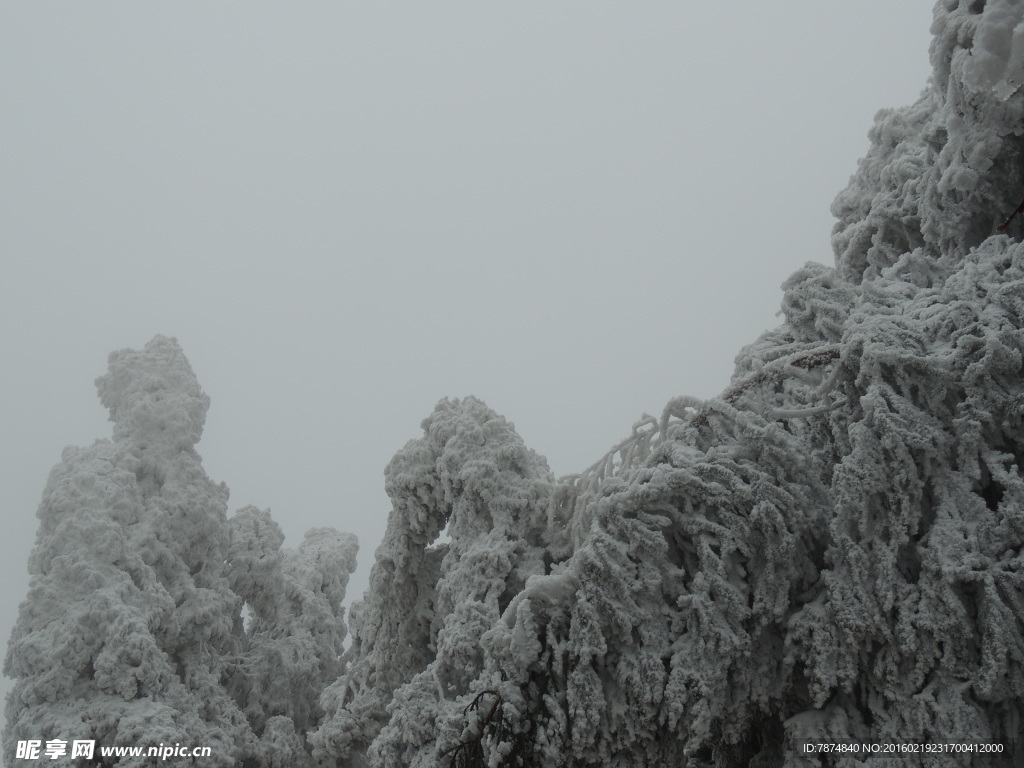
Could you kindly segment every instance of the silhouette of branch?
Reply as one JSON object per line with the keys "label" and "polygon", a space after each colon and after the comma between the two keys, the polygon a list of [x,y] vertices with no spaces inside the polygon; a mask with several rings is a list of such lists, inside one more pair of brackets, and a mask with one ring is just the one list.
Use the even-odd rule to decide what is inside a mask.
{"label": "silhouette of branch", "polygon": [[1018,206],[1002,224],[997,227],[997,231],[1003,232],[1017,215],[1024,212],[1024,200],[1023,198]]}
{"label": "silhouette of branch", "polygon": [[480,719],[478,732],[441,755],[451,755],[449,768],[486,768],[488,763],[484,747],[484,739],[490,737],[496,744],[511,739],[512,749],[500,765],[515,766],[529,766],[529,746],[525,737],[514,733],[513,723],[507,718],[502,708],[503,700],[498,692],[488,689],[478,693],[464,710],[464,714],[468,715],[470,711],[480,711],[486,696],[494,696],[494,701]]}

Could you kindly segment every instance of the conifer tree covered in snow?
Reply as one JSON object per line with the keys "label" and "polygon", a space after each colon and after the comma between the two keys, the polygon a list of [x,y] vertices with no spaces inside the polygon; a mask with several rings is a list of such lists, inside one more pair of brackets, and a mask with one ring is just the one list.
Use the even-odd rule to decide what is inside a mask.
{"label": "conifer tree covered in snow", "polygon": [[[1024,752],[1024,215],[1012,216],[1024,193],[1024,5],[1014,0],[940,0],[935,9],[932,78],[915,105],[878,113],[867,156],[833,206],[835,267],[810,262],[783,283],[783,323],[740,351],[729,387],[709,401],[679,396],[583,473],[557,480],[507,421],[476,399],[444,400],[385,470],[393,507],[365,596],[351,608],[351,646],[340,655],[346,627],[339,607],[356,552],[353,538],[321,529],[291,552],[268,512],[249,507],[225,518],[226,490],[203,475],[195,450],[207,404],[176,344],[159,336],[142,352],[116,353],[99,390],[115,421],[114,440],[67,451],[44,491],[29,597],[23,606],[5,668],[18,682],[8,702],[5,750],[18,738],[64,736],[114,743],[185,741],[214,744],[223,764],[352,768],[509,767],[802,766],[882,764],[872,756],[801,755],[796,746],[805,742],[1002,743],[1006,756]],[[901,765],[949,765],[950,755],[904,755]],[[968,753],[957,764],[989,765],[987,756]]]}
{"label": "conifer tree covered in snow", "polygon": [[[227,488],[207,478],[194,447],[201,435],[209,403],[176,341],[158,335],[143,349],[112,353],[108,373],[97,381],[100,397],[114,422],[113,437],[86,448],[68,448],[51,474],[39,508],[40,528],[29,562],[31,584],[11,639],[4,672],[18,681],[7,699],[4,750],[9,759],[18,740],[91,739],[104,746],[190,745],[211,747],[212,757],[197,759],[196,765],[297,766],[308,761],[303,734],[321,715],[316,703],[324,684],[339,673],[338,657],[345,630],[340,605],[355,556],[355,537],[317,529],[296,551],[281,551],[281,534],[267,513],[248,509],[226,519]],[[120,758],[120,766],[150,765],[151,758]],[[253,617],[247,629],[241,623],[245,603]]]}

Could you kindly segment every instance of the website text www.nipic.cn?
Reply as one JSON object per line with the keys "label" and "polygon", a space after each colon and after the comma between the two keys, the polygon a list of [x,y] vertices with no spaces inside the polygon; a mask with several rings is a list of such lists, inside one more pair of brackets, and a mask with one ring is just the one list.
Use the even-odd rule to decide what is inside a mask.
{"label": "website text www.nipic.cn", "polygon": [[33,760],[44,759],[55,760],[62,757],[93,759],[98,751],[99,757],[153,757],[161,759],[192,757],[209,757],[212,752],[211,747],[190,747],[179,744],[171,745],[142,746],[130,747],[125,746],[109,747],[102,746],[97,749],[94,740],[77,740],[69,741],[60,739],[46,740],[30,740],[18,741],[15,758],[19,760]]}

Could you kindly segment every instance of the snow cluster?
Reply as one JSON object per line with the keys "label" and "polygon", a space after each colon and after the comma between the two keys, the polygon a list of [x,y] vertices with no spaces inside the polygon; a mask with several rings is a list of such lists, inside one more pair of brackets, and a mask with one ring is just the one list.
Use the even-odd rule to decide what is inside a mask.
{"label": "snow cluster", "polygon": [[[108,744],[159,739],[221,744],[230,764],[402,768],[498,766],[802,766],[874,764],[847,756],[801,756],[796,745],[808,741],[1002,741],[1009,754],[1024,753],[1024,246],[1024,215],[997,233],[1024,195],[1024,92],[1020,92],[1024,6],[1010,0],[941,0],[935,9],[932,79],[915,105],[878,113],[868,155],[835,203],[834,268],[810,262],[784,282],[783,323],[740,351],[730,386],[711,401],[679,396],[583,473],[557,480],[506,420],[475,399],[443,400],[385,471],[392,509],[364,597],[350,611],[351,645],[342,653],[345,626],[339,605],[354,562],[355,540],[332,531],[314,531],[292,552],[268,512],[248,507],[225,519],[226,490],[205,478],[194,448],[207,403],[175,343],[159,336],[142,352],[116,353],[99,390],[115,421],[114,440],[67,451],[45,490],[30,591],[15,631],[5,670],[19,681],[8,703],[5,749],[24,734],[94,734]],[[911,755],[901,765],[946,765],[949,758]],[[989,764],[976,754],[959,763]]]}
{"label": "snow cluster", "polygon": [[1017,0],[989,0],[988,6],[979,21],[975,32],[969,60],[966,64],[965,83],[969,88],[976,90],[993,89],[1001,99],[1009,98],[1024,82],[1024,6]]}

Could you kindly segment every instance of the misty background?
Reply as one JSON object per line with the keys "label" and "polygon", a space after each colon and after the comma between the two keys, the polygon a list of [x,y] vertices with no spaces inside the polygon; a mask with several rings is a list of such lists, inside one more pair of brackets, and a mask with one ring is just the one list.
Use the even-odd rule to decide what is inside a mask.
{"label": "misty background", "polygon": [[726,386],[738,349],[777,323],[781,281],[808,260],[831,263],[829,206],[868,147],[867,132],[876,109],[913,102],[926,82],[931,0],[737,2],[726,3],[380,4],[3,4],[0,8],[0,279],[2,584],[0,638],[4,650],[28,581],[26,570],[42,488],[64,445],[87,445],[111,431],[93,385],[112,349],[142,346],[156,333],[178,337],[212,403],[199,451],[209,476],[231,488],[230,512],[247,503],[270,508],[294,547],[308,527],[330,525],[360,537],[360,556],[347,601],[361,594],[391,506],[383,491],[383,469],[441,397],[474,394],[514,422],[526,444],[546,457],[556,475],[581,471],[628,433],[633,422],[681,393],[710,398]]}

